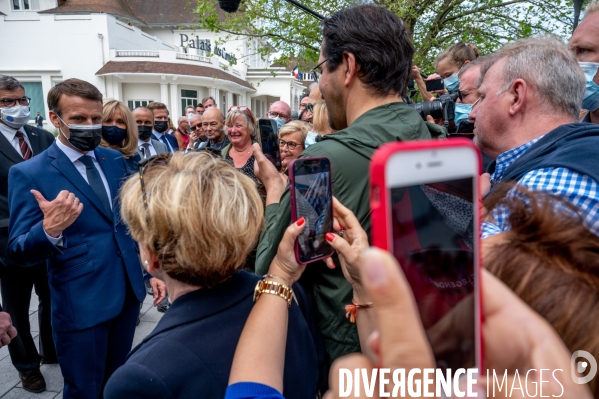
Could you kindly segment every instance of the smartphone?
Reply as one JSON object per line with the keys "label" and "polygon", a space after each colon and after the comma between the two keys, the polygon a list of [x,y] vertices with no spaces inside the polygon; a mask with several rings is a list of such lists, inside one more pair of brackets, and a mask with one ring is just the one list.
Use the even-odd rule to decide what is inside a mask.
{"label": "smartphone", "polygon": [[430,92],[433,91],[443,90],[445,89],[444,80],[440,78],[436,79],[430,80],[429,81],[425,81],[426,89],[426,90]]}
{"label": "smartphone", "polygon": [[371,162],[371,212],[373,245],[391,252],[399,262],[412,289],[420,316],[436,360],[437,367],[442,369],[475,368],[482,372],[481,319],[478,184],[481,167],[480,152],[468,139],[387,144],[376,151]]}
{"label": "smartphone", "polygon": [[259,119],[260,144],[264,154],[274,165],[280,172],[281,169],[281,160],[277,125],[275,120],[271,119]]}
{"label": "smartphone", "polygon": [[301,264],[305,264],[325,258],[332,255],[334,251],[325,239],[325,235],[333,230],[332,193],[331,170],[330,161],[325,157],[316,157],[312,158],[303,158],[292,160],[288,168],[289,172],[291,211],[291,218],[294,223],[303,216],[305,220],[305,228],[297,239],[295,245],[296,260]]}

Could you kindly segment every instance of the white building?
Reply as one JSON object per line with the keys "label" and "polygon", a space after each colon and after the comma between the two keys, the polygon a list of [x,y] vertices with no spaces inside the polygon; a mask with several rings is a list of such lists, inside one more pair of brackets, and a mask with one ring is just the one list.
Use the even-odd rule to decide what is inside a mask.
{"label": "white building", "polygon": [[270,66],[251,51],[256,41],[245,39],[233,40],[220,44],[225,36],[192,28],[197,19],[192,10],[194,1],[184,0],[0,0],[0,30],[2,38],[0,42],[0,74],[12,75],[24,84],[27,96],[32,97],[31,108],[32,119],[38,110],[48,119],[46,100],[48,90],[58,82],[71,78],[78,78],[94,84],[106,97],[124,101],[131,109],[152,101],[160,101],[167,105],[172,116],[182,115],[186,105],[195,104],[207,95],[215,98],[220,109],[225,111],[232,105],[248,105],[257,117],[264,116],[272,102],[279,100],[289,103],[294,111],[306,86],[293,77],[289,70]]}

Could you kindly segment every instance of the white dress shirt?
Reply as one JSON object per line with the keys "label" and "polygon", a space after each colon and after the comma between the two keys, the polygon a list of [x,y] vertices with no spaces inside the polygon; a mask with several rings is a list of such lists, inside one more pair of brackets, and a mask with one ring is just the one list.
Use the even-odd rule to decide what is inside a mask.
{"label": "white dress shirt", "polygon": [[144,144],[149,144],[150,157],[151,156],[158,155],[152,143],[152,139],[151,139],[147,142],[138,139],[138,147],[143,155],[145,155],[144,153],[145,149]]}
{"label": "white dress shirt", "polygon": [[23,135],[25,141],[29,147],[29,149],[33,152],[29,139],[27,134],[22,127],[18,129],[14,129],[0,122],[0,131],[11,144],[15,149],[20,156],[23,157],[20,148],[19,140],[16,136],[17,131],[20,131]]}
{"label": "white dress shirt", "polygon": [[[55,140],[58,147],[70,160],[86,182],[90,184],[87,177],[86,166],[78,159],[84,155],[63,143],[59,140]],[[98,161],[97,160],[93,151],[89,151],[86,155],[90,156],[93,160],[94,165],[99,173],[108,196],[111,208],[113,208],[111,193],[106,177]],[[58,238],[49,236],[44,230],[49,241],[56,246],[61,246],[63,239],[62,232]],[[46,199],[51,201],[54,199]]]}

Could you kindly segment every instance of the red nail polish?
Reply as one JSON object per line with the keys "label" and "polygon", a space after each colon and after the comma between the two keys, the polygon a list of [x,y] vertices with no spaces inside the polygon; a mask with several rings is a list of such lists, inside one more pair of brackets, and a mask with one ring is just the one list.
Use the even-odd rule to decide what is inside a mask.
{"label": "red nail polish", "polygon": [[329,232],[329,233],[326,234],[325,237],[328,242],[332,242],[335,238],[335,235],[334,234]]}
{"label": "red nail polish", "polygon": [[344,230],[343,226],[339,225],[340,226],[340,230]]}
{"label": "red nail polish", "polygon": [[301,217],[296,223],[298,227],[302,226],[305,222],[305,218],[303,217]]}

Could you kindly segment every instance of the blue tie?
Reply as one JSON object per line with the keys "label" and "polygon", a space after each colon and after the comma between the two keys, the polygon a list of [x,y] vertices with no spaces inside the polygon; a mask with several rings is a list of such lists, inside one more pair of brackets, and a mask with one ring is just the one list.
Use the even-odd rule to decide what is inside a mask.
{"label": "blue tie", "polygon": [[166,145],[168,153],[172,153],[171,147],[169,142],[166,137],[166,134],[168,133],[163,133],[161,137],[160,138],[161,141]]}
{"label": "blue tie", "polygon": [[110,203],[106,190],[98,170],[97,169],[94,164],[92,157],[85,155],[78,159],[86,166],[86,172],[89,185],[100,200],[100,201],[105,208],[109,215],[112,215],[112,211]]}

